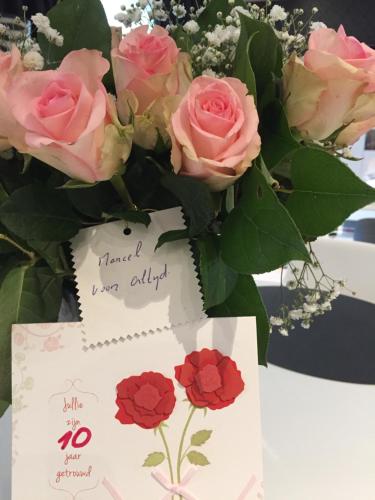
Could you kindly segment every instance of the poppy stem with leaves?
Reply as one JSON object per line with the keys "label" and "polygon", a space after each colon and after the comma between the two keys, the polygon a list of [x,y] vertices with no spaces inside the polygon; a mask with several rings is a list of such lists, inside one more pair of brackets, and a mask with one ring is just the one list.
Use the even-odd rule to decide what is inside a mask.
{"label": "poppy stem with leaves", "polygon": [[158,428],[161,437],[164,445],[168,463],[170,478],[172,485],[174,482],[174,478],[172,462],[171,455],[169,447],[163,428],[163,424],[161,423]]}
{"label": "poppy stem with leaves", "polygon": [[[192,406],[189,413],[186,423],[183,430],[179,446],[177,462],[177,480],[179,484],[181,481],[181,467],[184,457],[185,459],[185,454],[183,454],[184,443],[188,429],[194,414],[197,408],[198,407]],[[182,496],[179,496],[180,500],[182,500]]]}

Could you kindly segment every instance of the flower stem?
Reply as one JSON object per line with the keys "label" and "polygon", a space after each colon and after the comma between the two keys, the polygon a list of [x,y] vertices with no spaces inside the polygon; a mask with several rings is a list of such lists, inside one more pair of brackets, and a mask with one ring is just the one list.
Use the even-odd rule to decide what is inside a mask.
{"label": "flower stem", "polygon": [[163,430],[162,426],[161,424],[158,428],[160,434],[165,448],[168,463],[170,478],[172,485],[174,482],[174,477],[172,463],[171,456],[169,448],[164,431]]}
{"label": "flower stem", "polygon": [[[193,416],[197,408],[194,406],[192,406],[184,428],[182,434],[178,452],[177,467],[177,480],[179,484],[181,481],[181,467],[183,460],[186,456],[183,452],[184,444],[187,432]],[[179,496],[180,500],[183,500],[183,496]]]}
{"label": "flower stem", "polygon": [[129,193],[129,192],[123,179],[120,175],[114,175],[110,180],[113,186],[117,192],[124,203],[127,209],[132,210],[138,210],[137,206],[134,204]]}
{"label": "flower stem", "polygon": [[35,260],[35,253],[31,251],[29,251],[24,248],[16,242],[6,235],[0,233],[0,240],[1,240],[5,241],[13,246],[28,257],[31,261]]}

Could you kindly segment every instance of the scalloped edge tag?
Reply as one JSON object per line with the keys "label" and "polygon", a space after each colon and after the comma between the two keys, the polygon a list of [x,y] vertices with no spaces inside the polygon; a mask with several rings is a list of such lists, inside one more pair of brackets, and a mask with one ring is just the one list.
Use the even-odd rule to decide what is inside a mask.
{"label": "scalloped edge tag", "polygon": [[203,298],[190,244],[187,239],[168,243],[155,251],[159,236],[166,231],[186,229],[182,208],[179,207],[156,212],[151,214],[151,225],[147,228],[140,224],[117,221],[81,230],[71,241],[71,247],[82,321],[82,340],[84,349],[92,348],[154,332],[207,317],[203,309]]}

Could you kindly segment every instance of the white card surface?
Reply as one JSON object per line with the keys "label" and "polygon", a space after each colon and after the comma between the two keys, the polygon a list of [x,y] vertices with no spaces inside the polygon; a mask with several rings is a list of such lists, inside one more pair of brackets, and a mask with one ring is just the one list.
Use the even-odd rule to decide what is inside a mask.
{"label": "white card surface", "polygon": [[77,287],[84,326],[82,339],[88,346],[130,337],[143,332],[153,331],[206,317],[203,311],[203,301],[189,243],[186,239],[166,244],[155,252],[155,247],[161,234],[171,230],[184,229],[185,225],[181,208],[174,208],[151,214],[152,222],[148,228],[140,224],[128,224],[132,234],[126,236],[123,231],[126,226],[124,222],[118,221],[82,230],[72,241],[72,250],[75,267]]}
{"label": "white card surface", "polygon": [[[36,325],[17,325],[13,327],[13,453],[14,459],[12,500],[180,500],[258,500],[263,498],[260,419],[255,318],[226,318],[201,321],[84,352],[80,347],[80,323]],[[199,399],[201,407],[192,412],[191,398]],[[168,460],[163,436],[168,445],[171,467]],[[177,465],[180,446],[179,478]],[[209,404],[218,407],[202,409]],[[181,446],[184,427],[186,432]],[[150,466],[143,466],[146,459]]]}

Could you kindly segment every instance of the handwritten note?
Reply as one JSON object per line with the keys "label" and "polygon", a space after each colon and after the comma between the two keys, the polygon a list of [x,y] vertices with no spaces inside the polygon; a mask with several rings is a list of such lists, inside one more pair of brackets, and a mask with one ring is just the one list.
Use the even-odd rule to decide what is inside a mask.
{"label": "handwritten note", "polygon": [[175,208],[151,214],[152,222],[148,228],[138,224],[130,224],[131,234],[124,235],[125,222],[120,221],[82,230],[72,241],[72,249],[85,334],[83,339],[88,347],[110,341],[181,324],[205,317],[199,285],[188,240],[166,244],[155,252],[155,247],[160,235],[167,231],[185,228],[181,208]]}

